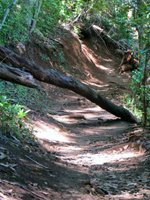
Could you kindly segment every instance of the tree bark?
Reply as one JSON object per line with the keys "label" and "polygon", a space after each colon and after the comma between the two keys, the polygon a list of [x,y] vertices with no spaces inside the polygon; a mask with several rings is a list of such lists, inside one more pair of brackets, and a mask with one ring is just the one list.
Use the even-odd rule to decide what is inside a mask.
{"label": "tree bark", "polygon": [[39,66],[33,63],[28,60],[23,58],[12,51],[4,47],[0,47],[0,58],[3,62],[10,63],[14,67],[25,69],[36,79],[43,82],[47,83],[63,88],[68,89],[86,98],[112,114],[122,119],[123,120],[133,123],[137,123],[137,120],[130,111],[121,106],[118,106],[113,103],[104,97],[100,95],[100,93],[96,91],[96,90],[85,84],[77,80],[76,80],[70,76],[67,76],[57,71],[58,70],[50,69],[46,70],[41,67],[43,66]]}
{"label": "tree bark", "polygon": [[0,62],[0,78],[4,80],[19,84],[29,87],[34,88],[40,89],[38,83],[37,85],[36,81],[31,74],[16,68],[8,66],[9,65]]}

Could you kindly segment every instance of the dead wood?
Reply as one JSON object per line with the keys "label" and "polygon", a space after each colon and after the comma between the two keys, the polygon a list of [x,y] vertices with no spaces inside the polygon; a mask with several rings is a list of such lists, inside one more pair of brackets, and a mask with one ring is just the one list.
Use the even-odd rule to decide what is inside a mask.
{"label": "dead wood", "polygon": [[92,25],[86,32],[87,32],[93,35],[97,35],[95,36],[97,37],[104,42],[107,48],[109,47],[109,51],[110,49],[114,55],[114,50],[115,52],[115,53],[122,56],[126,50],[127,51],[129,48],[130,50],[129,46],[125,45],[127,44],[122,44],[119,42],[111,38],[103,29],[96,25]]}
{"label": "dead wood", "polygon": [[[134,53],[133,51],[128,49],[129,50],[125,51],[124,47],[120,45],[120,43],[114,40],[106,34],[104,30],[99,27],[95,25],[92,25],[88,31],[93,35],[97,35],[95,36],[101,39],[105,45],[107,52],[108,50],[108,49],[114,53],[114,48],[115,50],[115,54],[121,56],[122,58],[119,68],[121,73],[127,71],[131,71],[137,69],[139,66],[139,61],[136,57],[135,59]],[[122,65],[126,65],[127,63],[127,66],[122,68]]]}
{"label": "dead wood", "polygon": [[121,106],[118,106],[113,103],[104,97],[100,95],[99,91],[97,91],[91,87],[77,80],[76,80],[70,76],[67,76],[53,69],[43,69],[42,66],[39,66],[33,63],[28,60],[23,58],[12,51],[4,47],[0,47],[0,59],[6,62],[6,63],[10,63],[14,67],[20,68],[24,68],[30,73],[31,73],[34,78],[40,81],[54,85],[63,88],[68,89],[86,98],[92,102],[96,104],[107,111],[120,118],[126,121],[134,123],[137,123],[137,119],[133,116],[131,112]]}
{"label": "dead wood", "polygon": [[137,69],[138,69],[139,65],[139,60],[138,58],[134,58],[134,54],[131,50],[127,50],[129,51],[124,52],[124,54],[121,61],[120,66],[120,72],[122,73],[126,71],[131,71]]}
{"label": "dead wood", "polygon": [[0,61],[0,78],[4,80],[19,84],[29,87],[34,88],[39,88],[39,85],[37,84],[35,80],[31,74],[21,70],[22,69],[18,69],[7,65],[8,64],[2,63]]}
{"label": "dead wood", "polygon": [[89,30],[90,31],[92,35],[96,35],[99,39],[104,41],[107,47],[109,47],[110,50],[111,48],[114,52],[114,49],[121,49],[121,45],[106,34],[103,29],[102,30],[99,26],[93,25],[92,25]]}

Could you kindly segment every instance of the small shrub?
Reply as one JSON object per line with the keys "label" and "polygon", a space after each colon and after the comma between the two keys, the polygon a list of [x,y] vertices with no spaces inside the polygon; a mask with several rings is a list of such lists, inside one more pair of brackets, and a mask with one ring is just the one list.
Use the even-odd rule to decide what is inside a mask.
{"label": "small shrub", "polygon": [[11,104],[9,99],[5,96],[0,96],[0,126],[3,132],[3,133],[8,134],[14,135],[18,138],[22,138],[24,132],[28,132],[30,131],[26,128],[25,123],[26,113],[27,113],[24,109],[24,107],[18,104]]}
{"label": "small shrub", "polygon": [[40,53],[40,57],[42,61],[46,62],[50,60],[49,59],[48,55],[44,54],[45,53]]}
{"label": "small shrub", "polygon": [[124,106],[131,110],[138,119],[141,119],[142,117],[142,112],[138,107],[136,104],[136,102],[134,98],[129,94],[125,94],[123,98],[123,102]]}
{"label": "small shrub", "polygon": [[0,81],[0,95],[5,96],[7,96],[10,100],[11,103],[16,104],[25,105],[27,108],[32,110],[34,107],[34,110],[43,112],[49,110],[51,106],[51,102],[48,98],[46,93],[39,91],[35,89],[26,87],[21,85],[14,84],[6,81]]}
{"label": "small shrub", "polygon": [[[130,88],[132,92],[131,94],[126,94],[123,98],[123,103],[124,103],[126,107],[130,108],[135,115],[139,118],[140,118],[143,125],[145,126],[149,126],[150,124],[150,90],[149,86],[143,84],[143,69],[142,67],[132,73],[132,79],[130,84]],[[146,122],[145,120],[146,118]],[[147,110],[144,110],[145,109]]]}

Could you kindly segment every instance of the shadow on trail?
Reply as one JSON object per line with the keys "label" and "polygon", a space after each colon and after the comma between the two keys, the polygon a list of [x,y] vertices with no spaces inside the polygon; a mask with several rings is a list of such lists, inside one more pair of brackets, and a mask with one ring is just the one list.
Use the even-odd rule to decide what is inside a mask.
{"label": "shadow on trail", "polygon": [[[51,154],[51,152],[47,152],[40,144],[31,146],[26,144],[16,145],[13,140],[5,138],[5,142],[0,139],[1,148],[7,149],[7,154],[8,152],[9,159],[6,158],[4,162],[5,163],[10,165],[10,168],[3,169],[7,171],[0,170],[0,187],[4,188],[4,189],[12,187],[16,187],[20,188],[25,189],[25,195],[20,199],[32,199],[38,189],[37,196],[51,189],[54,193],[55,192],[63,193],[70,190],[79,191],[84,181],[89,180],[89,174],[73,169],[66,165],[66,166],[61,163],[58,158]],[[11,169],[11,165],[15,164],[14,169]],[[51,195],[51,193],[47,194]],[[51,199],[50,195],[49,199]]]}
{"label": "shadow on trail", "polygon": [[[100,122],[95,117],[81,121],[80,118],[74,122],[69,124],[60,122],[54,118],[50,117],[45,119],[45,123],[51,124],[65,128],[65,134],[67,130],[67,137],[73,138],[73,142],[66,142],[42,140],[41,139],[38,145],[32,146],[25,144],[16,145],[13,141],[6,140],[5,143],[1,138],[0,141],[1,147],[6,148],[10,159],[5,161],[11,164],[16,164],[15,170],[4,173],[0,172],[0,176],[1,180],[0,185],[3,188],[9,188],[13,186],[11,183],[18,183],[17,188],[22,188],[23,191],[18,192],[22,199],[63,199],[70,200],[70,196],[62,198],[66,193],[71,196],[79,193],[82,195],[88,194],[91,199],[89,200],[97,200],[97,198],[106,199],[125,200],[129,199],[134,200],[138,194],[138,200],[149,199],[148,192],[150,185],[149,179],[150,175],[149,165],[150,163],[148,159],[144,161],[144,156],[139,156],[123,157],[124,150],[120,152],[118,145],[120,144],[124,144],[127,138],[127,133],[131,131],[134,127],[128,123],[122,121],[118,119],[107,119]],[[108,193],[110,196],[105,195],[98,191],[96,191],[100,188]],[[90,183],[91,188],[87,190],[85,183]],[[51,149],[46,151],[46,144]],[[72,146],[78,149],[72,150]],[[116,155],[121,157],[117,158],[116,159]]]}
{"label": "shadow on trail", "polygon": [[144,156],[142,156],[137,159],[136,158],[128,159],[124,161],[117,161],[114,163],[106,163],[103,165],[96,165],[91,167],[90,171],[94,172],[93,173],[93,176],[91,181],[95,187],[99,187],[104,189],[106,191],[116,200],[124,199],[128,199],[135,200],[133,199],[145,200],[149,200],[150,196],[150,182],[148,177],[150,176],[150,171],[148,167],[150,163],[150,158],[144,159]]}
{"label": "shadow on trail", "polygon": [[[110,119],[100,120],[94,117],[89,119],[77,119],[75,115],[70,118],[76,120],[68,123],[57,120],[54,116],[53,120],[54,124],[60,123],[62,125],[68,130],[68,136],[74,139],[74,143],[54,143],[60,147],[61,145],[61,150],[58,148],[56,148],[56,152],[60,152],[58,156],[61,159],[57,162],[76,170],[80,165],[80,168],[86,168],[86,170],[89,170],[89,174],[78,174],[77,170],[73,171],[73,173],[67,170],[63,175],[65,180],[70,184],[66,178],[70,173],[72,173],[69,180],[72,181],[72,180],[78,184],[78,175],[84,178],[90,179],[91,187],[97,190],[97,188],[101,188],[106,191],[111,195],[110,199],[121,200],[130,199],[132,200],[137,199],[141,200],[145,199],[149,200],[150,183],[149,179],[150,175],[149,164],[149,160],[150,158],[143,154],[139,154],[134,148],[128,148],[127,143],[128,138],[128,134],[134,130],[134,125],[130,124],[119,119]],[[81,148],[75,151],[71,151],[72,146],[79,147]],[[71,114],[66,112],[65,113],[61,113],[60,117],[62,117]],[[99,193],[93,192],[94,197],[100,194]],[[83,183],[79,186],[84,187]],[[57,184],[58,187],[62,184]],[[51,145],[51,142],[48,143]],[[60,174],[61,177],[61,171]]]}

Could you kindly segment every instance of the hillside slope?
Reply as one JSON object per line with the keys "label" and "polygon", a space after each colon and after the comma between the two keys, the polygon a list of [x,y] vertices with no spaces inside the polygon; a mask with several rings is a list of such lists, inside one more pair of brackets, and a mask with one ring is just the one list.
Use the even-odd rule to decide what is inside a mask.
{"label": "hillside slope", "polygon": [[118,69],[122,59],[119,55],[115,54],[115,49],[111,49],[106,45],[104,40],[92,34],[86,38],[87,37],[80,37],[74,33],[69,30],[65,29],[59,29],[55,34],[49,38],[55,38],[55,41],[51,40],[46,41],[44,45],[40,43],[33,39],[31,45],[30,43],[27,50],[28,54],[28,57],[35,61],[38,64],[47,68],[55,68],[84,82],[87,84],[92,86],[108,96],[112,99],[115,95],[119,94],[124,88],[124,91],[128,91],[128,83],[129,79],[127,74],[121,76]]}

